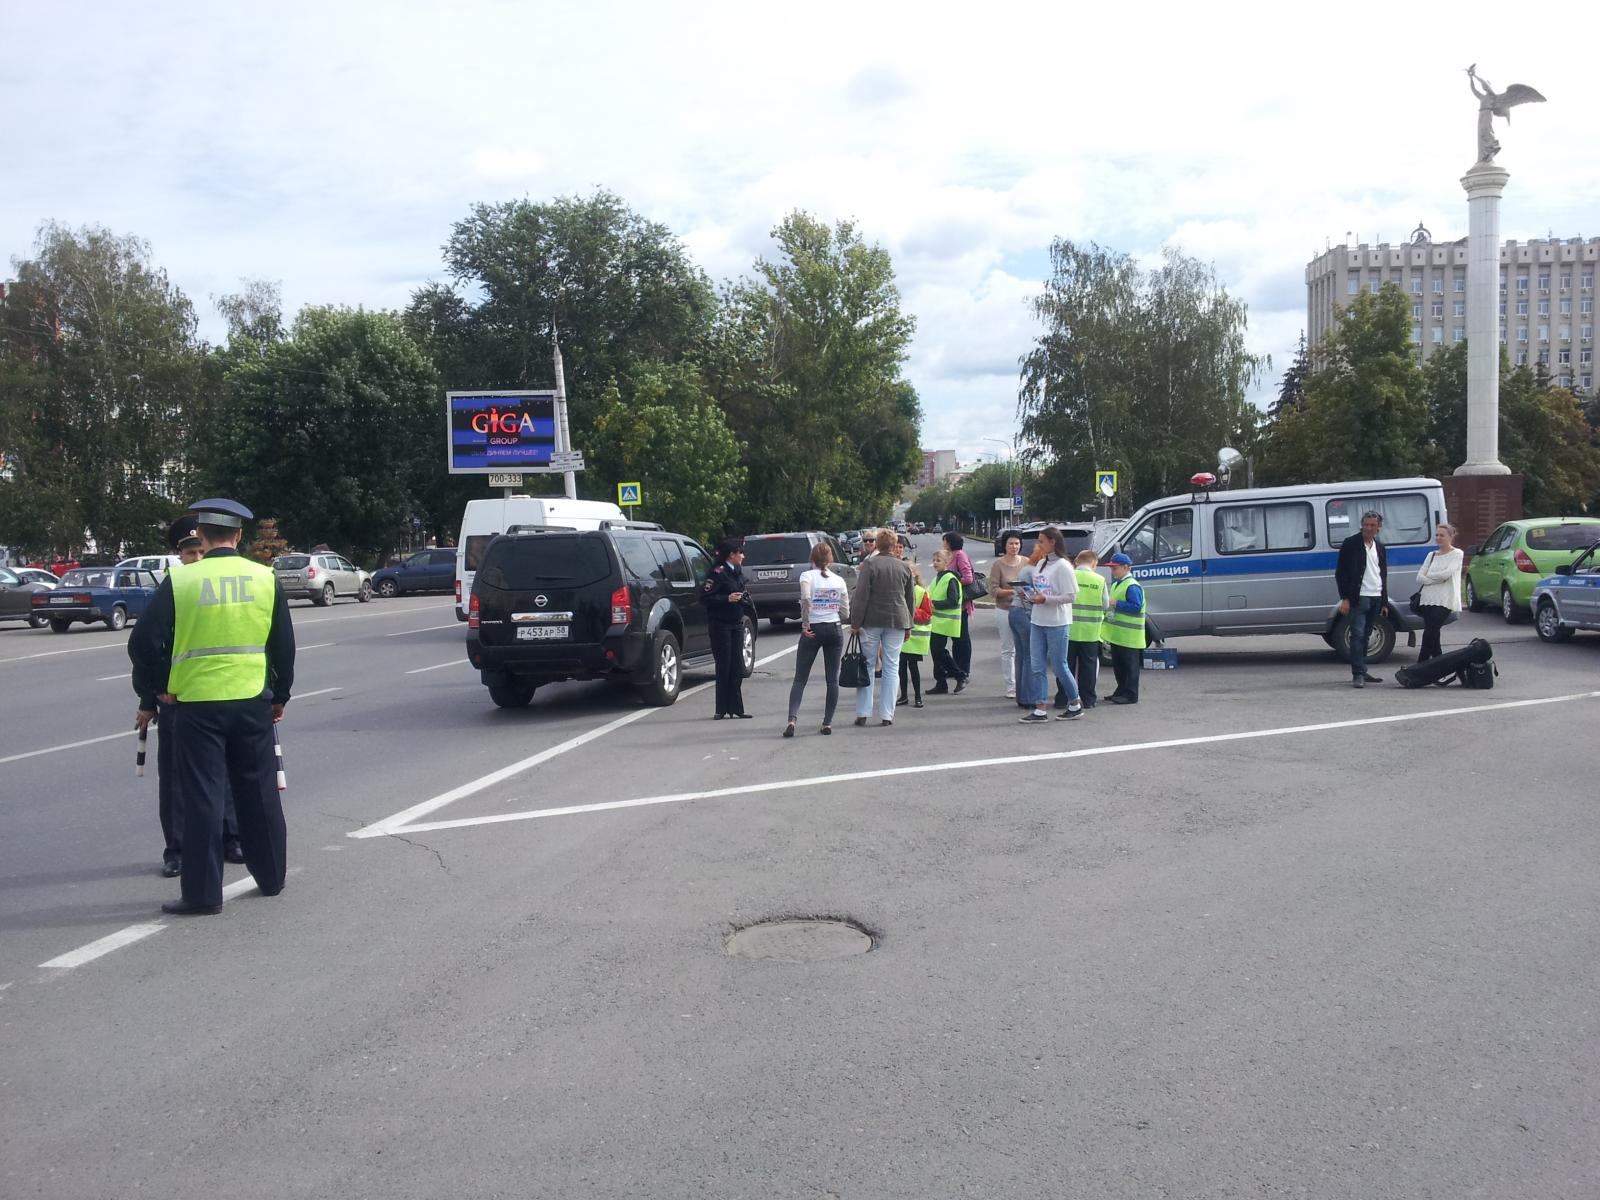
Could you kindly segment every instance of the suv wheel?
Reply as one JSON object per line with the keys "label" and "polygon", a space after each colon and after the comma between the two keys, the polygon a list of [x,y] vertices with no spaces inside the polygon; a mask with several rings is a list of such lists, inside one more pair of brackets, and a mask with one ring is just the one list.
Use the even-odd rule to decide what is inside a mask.
{"label": "suv wheel", "polygon": [[1540,639],[1547,642],[1565,642],[1573,637],[1574,631],[1570,628],[1561,626],[1555,605],[1548,599],[1543,599],[1540,604],[1535,619],[1535,628]]}
{"label": "suv wheel", "polygon": [[373,590],[370,580],[363,580],[360,585],[357,597],[359,603],[368,603],[372,600],[373,594]]}
{"label": "suv wheel", "polygon": [[323,588],[320,594],[320,598],[314,598],[314,602],[319,606],[329,606],[333,604],[336,595],[336,591],[332,582],[328,582]]}
{"label": "suv wheel", "polygon": [[1515,602],[1508,586],[1502,586],[1500,612],[1507,624],[1521,623],[1524,615],[1522,610]]}
{"label": "suv wheel", "polygon": [[745,618],[742,623],[742,637],[741,652],[742,678],[749,678],[753,673],[755,662],[756,630],[754,621],[749,618]]}
{"label": "suv wheel", "polygon": [[491,685],[488,689],[491,699],[496,706],[503,708],[525,708],[531,701],[536,689],[535,685],[520,683],[510,683],[501,685]]}
{"label": "suv wheel", "polygon": [[398,587],[395,581],[391,578],[387,578],[378,584],[377,589],[378,594],[385,598],[392,598],[398,594]]}
{"label": "suv wheel", "polygon": [[646,703],[656,706],[668,706],[674,703],[681,689],[682,675],[682,664],[678,641],[669,631],[658,631],[654,638],[652,650],[652,675],[650,681],[641,688]]}

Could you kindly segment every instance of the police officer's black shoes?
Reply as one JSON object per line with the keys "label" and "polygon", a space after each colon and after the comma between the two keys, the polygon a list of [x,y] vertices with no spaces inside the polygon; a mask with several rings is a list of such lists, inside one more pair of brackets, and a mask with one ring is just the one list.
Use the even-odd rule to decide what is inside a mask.
{"label": "police officer's black shoes", "polygon": [[241,864],[246,861],[239,838],[224,840],[223,855],[225,862],[232,864]]}
{"label": "police officer's black shoes", "polygon": [[177,857],[166,857],[163,862],[161,873],[164,878],[175,878],[181,874],[181,859]]}
{"label": "police officer's black shoes", "polygon": [[185,900],[174,901],[161,904],[162,912],[170,915],[182,916],[219,915],[222,910],[222,904],[208,905],[196,903]]}

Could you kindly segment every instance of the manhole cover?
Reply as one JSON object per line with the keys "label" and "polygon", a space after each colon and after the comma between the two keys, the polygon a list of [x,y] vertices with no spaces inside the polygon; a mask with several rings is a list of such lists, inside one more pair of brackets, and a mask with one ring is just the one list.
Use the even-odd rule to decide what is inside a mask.
{"label": "manhole cover", "polygon": [[791,962],[808,962],[864,954],[873,948],[873,939],[865,930],[852,922],[834,919],[785,919],[758,923],[739,930],[728,938],[725,947],[730,955],[741,958]]}

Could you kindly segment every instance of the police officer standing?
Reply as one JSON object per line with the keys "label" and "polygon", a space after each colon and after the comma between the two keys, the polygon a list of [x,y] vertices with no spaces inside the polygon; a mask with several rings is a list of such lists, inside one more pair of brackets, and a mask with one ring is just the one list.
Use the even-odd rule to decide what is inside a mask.
{"label": "police officer standing", "polygon": [[[181,873],[181,857],[183,808],[175,761],[176,715],[174,705],[158,702],[158,812],[164,838],[162,875],[169,878],[176,877]],[[199,561],[203,553],[197,527],[198,519],[192,514],[185,514],[171,524],[168,536],[169,544],[185,566]],[[223,856],[228,863],[245,862],[239,839],[236,815],[230,789],[225,808],[223,830]]]}
{"label": "police officer standing", "polygon": [[747,604],[742,566],[744,559],[743,542],[737,539],[726,539],[716,548],[714,567],[702,587],[701,602],[705,605],[716,672],[716,710],[714,719],[751,717],[745,711],[742,697],[744,621]]}
{"label": "police officer standing", "polygon": [[286,871],[286,830],[276,783],[273,723],[281,718],[293,683],[294,641],[286,600],[271,568],[243,559],[236,550],[250,511],[232,500],[216,498],[192,504],[205,557],[168,573],[129,640],[134,688],[140,699],[135,725],[143,730],[155,716],[158,701],[174,705],[177,779],[183,804],[181,900],[162,904],[162,911],[176,915],[214,915],[222,911],[223,813],[231,785],[245,862],[263,895],[275,895],[282,890]]}

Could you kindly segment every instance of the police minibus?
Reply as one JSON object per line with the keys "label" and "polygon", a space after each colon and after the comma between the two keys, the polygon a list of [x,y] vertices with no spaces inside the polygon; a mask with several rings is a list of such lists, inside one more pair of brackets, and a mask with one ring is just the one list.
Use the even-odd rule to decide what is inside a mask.
{"label": "police minibus", "polygon": [[1443,489],[1438,480],[1423,477],[1219,491],[1210,490],[1212,476],[1199,475],[1193,492],[1154,501],[1135,511],[1101,559],[1117,548],[1128,555],[1147,599],[1147,611],[1163,637],[1305,633],[1321,635],[1343,658],[1349,658],[1348,625],[1338,612],[1339,598],[1334,576],[1339,547],[1348,536],[1359,533],[1362,513],[1373,510],[1384,518],[1380,538],[1387,551],[1390,614],[1370,624],[1367,662],[1380,663],[1391,654],[1398,630],[1420,630],[1422,621],[1408,611],[1407,600],[1416,589],[1416,572],[1433,546],[1437,525],[1447,520]]}

